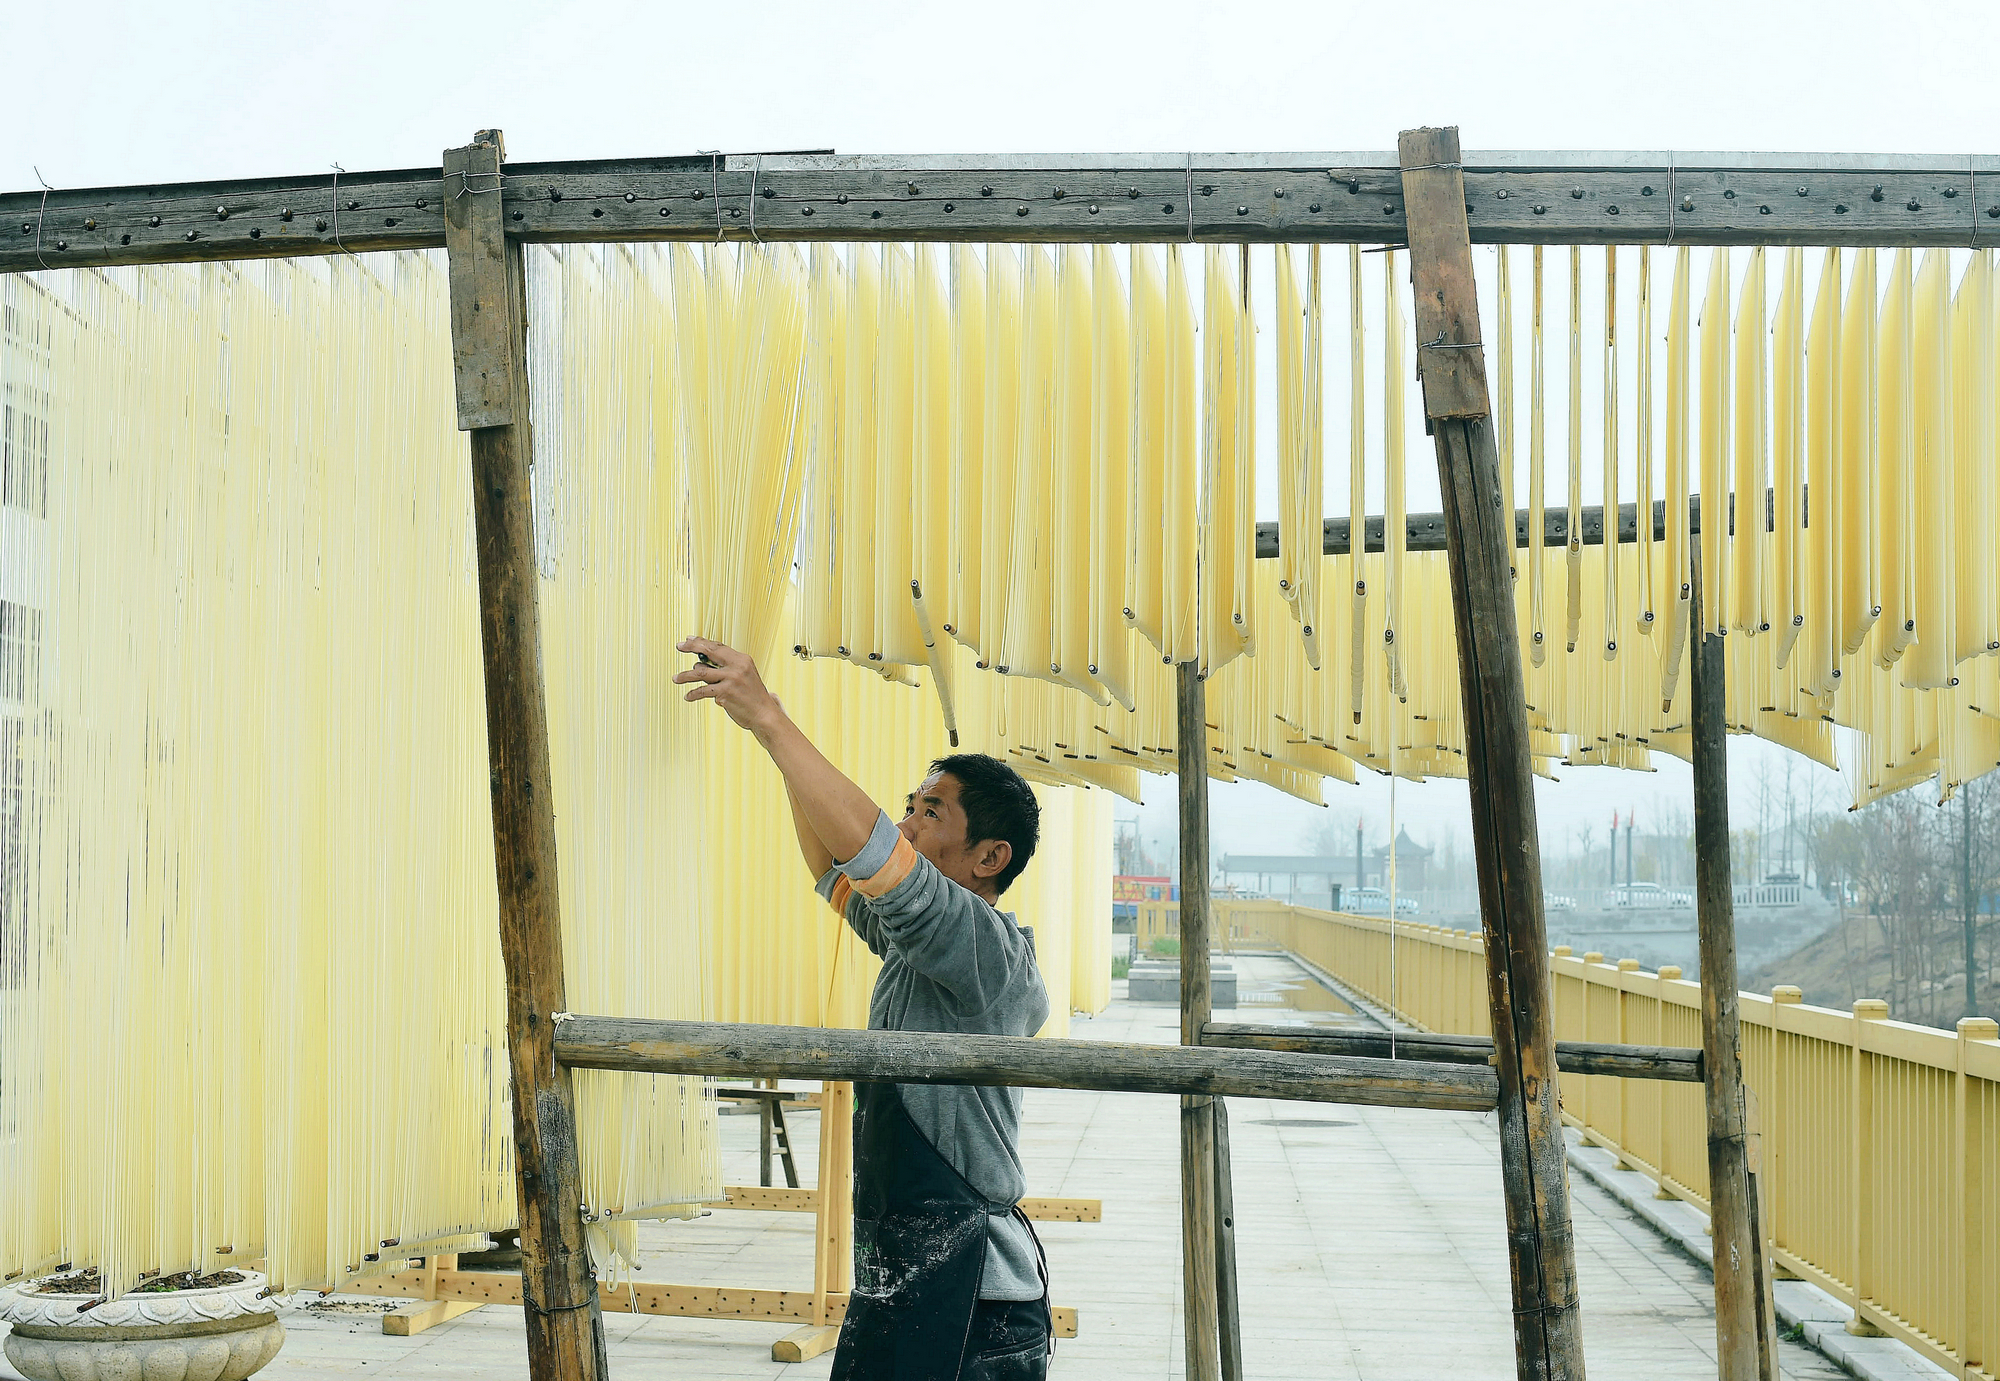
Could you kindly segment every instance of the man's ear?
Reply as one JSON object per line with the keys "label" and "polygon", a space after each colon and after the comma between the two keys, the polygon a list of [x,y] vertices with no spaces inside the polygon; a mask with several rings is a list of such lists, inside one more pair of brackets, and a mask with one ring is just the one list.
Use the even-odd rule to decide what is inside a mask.
{"label": "man's ear", "polygon": [[981,879],[994,877],[1006,869],[1012,859],[1012,848],[1010,843],[1004,840],[991,840],[982,842],[973,865],[973,876]]}

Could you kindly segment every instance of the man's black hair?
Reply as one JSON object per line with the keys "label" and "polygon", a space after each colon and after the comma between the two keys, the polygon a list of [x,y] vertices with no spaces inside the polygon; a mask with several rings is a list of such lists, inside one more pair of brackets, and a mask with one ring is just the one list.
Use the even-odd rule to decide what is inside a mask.
{"label": "man's black hair", "polygon": [[1012,768],[996,757],[975,753],[958,753],[935,759],[930,765],[930,775],[949,774],[959,783],[959,800],[966,817],[966,841],[969,846],[987,840],[1006,840],[1013,850],[1010,862],[995,878],[997,894],[1004,894],[1032,857],[1039,837],[1039,805],[1028,783]]}

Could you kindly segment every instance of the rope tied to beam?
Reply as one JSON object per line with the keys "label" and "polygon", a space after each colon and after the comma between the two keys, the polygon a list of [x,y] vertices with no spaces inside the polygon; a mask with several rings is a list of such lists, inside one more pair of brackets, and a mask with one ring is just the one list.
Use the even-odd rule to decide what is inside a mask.
{"label": "rope tied to beam", "polygon": [[716,150],[698,150],[697,153],[706,153],[711,158],[711,197],[715,204],[715,209],[717,228],[716,243],[722,243],[724,238],[724,229],[719,192],[719,159],[720,149]]}
{"label": "rope tied to beam", "polygon": [[[758,232],[756,217],[757,194],[763,154],[759,153],[756,157],[753,169],[749,207],[749,233],[753,242],[761,244],[761,238]],[[718,202],[718,214],[720,209]]]}
{"label": "rope tied to beam", "polygon": [[1674,152],[1670,150],[1668,167],[1669,173],[1669,222],[1666,243],[1670,245],[1674,243],[1677,229],[1676,215],[1677,211],[1677,165]]}
{"label": "rope tied to beam", "polygon": [[36,241],[35,250],[37,260],[45,270],[50,268],[42,254],[43,237],[42,233],[45,216],[47,197],[50,191],[55,190],[40,174],[38,165],[31,165],[42,188],[42,193],[37,216],[35,237]]}
{"label": "rope tied to beam", "polygon": [[338,195],[338,178],[345,170],[335,161],[331,166],[334,171],[331,196],[332,204],[332,230],[336,246],[341,252],[351,254],[342,243],[339,224],[339,215],[340,207]]}
{"label": "rope tied to beam", "polygon": [[1187,242],[1192,244],[1195,238],[1193,200],[1194,192],[1192,178],[1193,155],[1190,150],[1186,156],[1186,196]]}
{"label": "rope tied to beam", "polygon": [[524,1309],[543,1316],[548,1316],[587,1309],[598,1303],[596,1299],[591,1299],[569,1304],[544,1306],[531,1299],[524,1290],[522,1296],[522,1305]]}
{"label": "rope tied to beam", "polygon": [[461,184],[460,189],[452,194],[454,200],[468,194],[476,195],[500,192],[507,175],[497,169],[487,172],[482,172],[481,176],[492,176],[495,180],[492,186],[473,189],[468,182],[472,170],[461,168],[455,173]]}

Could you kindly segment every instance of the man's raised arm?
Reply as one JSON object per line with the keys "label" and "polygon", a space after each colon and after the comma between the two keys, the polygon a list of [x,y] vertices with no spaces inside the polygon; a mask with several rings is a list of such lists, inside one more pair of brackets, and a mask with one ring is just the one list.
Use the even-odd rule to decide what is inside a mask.
{"label": "man's raised arm", "polygon": [[675,684],[693,684],[686,700],[714,699],[738,725],[752,732],[785,777],[801,849],[817,877],[839,861],[851,860],[862,851],[882,814],[881,808],[824,757],[785,712],[775,696],[763,684],[751,656],[711,640],[690,637],[678,644],[680,651],[698,655],[703,661],[674,677]]}
{"label": "man's raised arm", "polygon": [[817,881],[835,866],[835,858],[817,834],[796,794],[787,785],[787,793],[798,842],[803,856]]}

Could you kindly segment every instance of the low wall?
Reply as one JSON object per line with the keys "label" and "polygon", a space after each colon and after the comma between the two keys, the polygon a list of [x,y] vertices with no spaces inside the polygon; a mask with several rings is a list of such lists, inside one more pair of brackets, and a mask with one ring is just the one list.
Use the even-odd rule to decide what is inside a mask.
{"label": "low wall", "polygon": [[[1780,1264],[1850,1303],[1862,1319],[1901,1339],[1954,1375],[1992,1380],[2000,1371],[2000,1028],[1985,1018],[1961,1022],[1957,1034],[1891,1020],[1886,1003],[1863,1000],[1846,1012],[1807,1005],[1793,987],[1740,995],[1743,1061],[1761,1146],[1774,1255]],[[1236,945],[1266,944],[1296,953],[1423,1030],[1447,1034],[1490,1034],[1484,947],[1479,933],[1265,903],[1217,902],[1217,930]],[[1655,1179],[1664,1193],[1707,1207],[1705,1115],[1700,1085],[1563,1074],[1563,1117],[1591,1140]],[[1575,955],[1558,946],[1551,959],[1555,1036],[1560,1039],[1675,1046],[1701,1046],[1700,987],[1672,967],[1647,972],[1634,960]]]}

